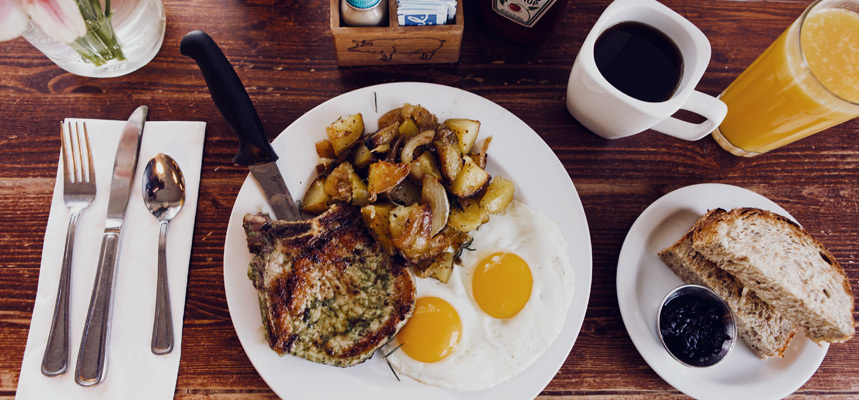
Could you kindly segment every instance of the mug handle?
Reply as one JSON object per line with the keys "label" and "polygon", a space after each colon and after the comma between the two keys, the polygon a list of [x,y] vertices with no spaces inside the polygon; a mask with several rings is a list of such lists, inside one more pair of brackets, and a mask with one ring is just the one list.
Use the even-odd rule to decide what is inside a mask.
{"label": "mug handle", "polygon": [[655,125],[652,129],[659,132],[682,139],[692,141],[698,140],[715,130],[718,125],[723,121],[727,113],[727,104],[716,98],[695,90],[693,90],[688,100],[681,108],[705,117],[706,121],[696,124],[680,120],[674,117],[670,117]]}

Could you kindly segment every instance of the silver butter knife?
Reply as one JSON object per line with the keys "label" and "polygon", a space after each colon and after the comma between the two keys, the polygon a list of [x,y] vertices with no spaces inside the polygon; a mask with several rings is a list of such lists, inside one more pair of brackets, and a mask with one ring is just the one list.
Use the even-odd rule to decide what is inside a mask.
{"label": "silver butter knife", "polygon": [[147,106],[140,106],[132,114],[123,128],[117,150],[111,184],[106,222],[97,271],[77,360],[75,380],[79,385],[88,386],[98,384],[106,376],[106,359],[110,326],[112,297],[114,285],[114,275],[118,258],[118,248],[125,214],[131,191],[137,164],[142,133],[148,110]]}

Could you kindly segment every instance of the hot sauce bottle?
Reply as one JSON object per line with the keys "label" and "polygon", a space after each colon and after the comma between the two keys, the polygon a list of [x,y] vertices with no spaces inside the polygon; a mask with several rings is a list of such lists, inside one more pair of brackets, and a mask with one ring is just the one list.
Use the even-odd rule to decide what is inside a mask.
{"label": "hot sauce bottle", "polygon": [[519,44],[532,45],[543,42],[561,17],[568,0],[479,0],[480,8],[486,26],[496,34],[508,41]]}

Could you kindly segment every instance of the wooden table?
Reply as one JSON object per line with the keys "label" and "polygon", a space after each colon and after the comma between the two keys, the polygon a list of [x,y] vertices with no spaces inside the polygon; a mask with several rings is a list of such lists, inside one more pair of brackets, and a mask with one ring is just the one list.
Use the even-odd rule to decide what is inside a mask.
{"label": "wooden table", "polygon": [[[167,32],[160,54],[143,69],[121,78],[85,79],[62,71],[22,39],[0,43],[0,271],[0,397],[14,397],[36,292],[43,239],[55,177],[59,142],[56,122],[65,117],[125,119],[136,104],[148,104],[151,120],[201,120],[208,125],[184,319],[183,350],[176,391],[177,398],[276,398],[254,369],[236,337],[226,305],[222,269],[223,244],[232,203],[248,171],[230,163],[236,149],[235,136],[217,112],[195,63],[178,53],[180,39],[188,30],[203,29],[217,40],[247,86],[271,138],[299,116],[325,100],[356,88],[385,82],[424,81],[462,88],[492,100],[516,114],[542,136],[565,166],[582,199],[589,223],[593,250],[593,285],[586,318],[572,353],[540,398],[650,399],[686,397],[655,374],[635,349],[622,322],[615,293],[616,263],[626,233],[639,214],[653,201],[673,189],[696,183],[719,182],[750,188],[783,206],[836,255],[854,284],[859,277],[859,121],[853,121],[751,160],[727,154],[709,137],[693,143],[650,132],[611,142],[590,133],[565,111],[564,101],[567,78],[579,46],[609,0],[572,0],[548,42],[538,47],[520,47],[503,42],[485,29],[473,1],[465,1],[466,24],[460,60],[457,64],[414,66],[337,67],[330,34],[327,1],[306,2],[217,0],[166,0]],[[699,26],[712,41],[712,61],[698,89],[714,95],[720,92],[800,14],[809,1],[664,0],[666,4]],[[859,394],[859,340],[833,346],[816,374],[792,398],[856,398]]]}

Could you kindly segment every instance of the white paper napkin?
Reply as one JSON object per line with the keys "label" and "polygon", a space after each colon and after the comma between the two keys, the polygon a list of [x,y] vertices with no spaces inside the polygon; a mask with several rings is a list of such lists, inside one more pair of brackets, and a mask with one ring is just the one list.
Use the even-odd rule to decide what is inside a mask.
{"label": "white paper napkin", "polygon": [[[100,384],[90,387],[78,386],[74,380],[74,371],[97,266],[106,216],[110,183],[119,137],[125,121],[66,119],[87,123],[96,171],[97,191],[95,202],[82,214],[78,224],[71,273],[70,316],[70,357],[69,370],[61,376],[47,378],[40,370],[55,304],[69,213],[63,202],[63,179],[59,168],[45,237],[36,299],[16,395],[16,399],[167,399],[173,397],[179,367],[185,297],[200,179],[205,129],[204,122],[145,122],[137,169],[127,210],[118,253],[106,377]],[[174,158],[184,174],[186,189],[185,205],[169,225],[167,236],[167,268],[174,332],[174,350],[168,355],[154,355],[150,349],[155,304],[159,223],[143,204],[141,176],[146,163],[157,153],[164,153]]]}

